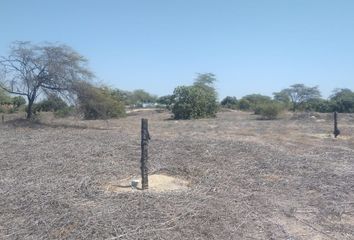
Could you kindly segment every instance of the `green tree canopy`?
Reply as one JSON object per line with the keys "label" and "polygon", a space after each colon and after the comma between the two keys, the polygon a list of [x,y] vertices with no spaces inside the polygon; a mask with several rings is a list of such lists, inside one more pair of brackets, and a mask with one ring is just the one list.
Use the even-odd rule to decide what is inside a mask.
{"label": "green tree canopy", "polygon": [[76,85],[77,99],[79,109],[83,114],[85,119],[99,119],[116,118],[121,117],[125,115],[125,107],[122,101],[114,97],[113,97],[111,89],[105,86],[97,87],[93,85],[86,82],[81,82]]}
{"label": "green tree canopy", "polygon": [[220,102],[221,106],[228,108],[236,109],[238,105],[238,101],[236,97],[226,96],[228,97],[226,97]]}
{"label": "green tree canopy", "polygon": [[288,88],[284,89],[279,93],[277,94],[282,95],[287,95],[289,98],[292,106],[292,110],[295,111],[304,106],[305,103],[310,100],[320,98],[321,96],[318,86],[312,87],[308,87],[303,84],[295,84],[293,85],[292,85]]}
{"label": "green tree canopy", "polygon": [[273,97],[274,101],[275,101],[284,105],[284,107],[289,108],[291,104],[291,101],[289,96],[288,93],[287,93],[283,91],[279,92],[277,92],[273,93]]}
{"label": "green tree canopy", "polygon": [[[260,105],[271,102],[271,98],[268,96],[263,95],[259,94],[250,94],[245,96],[240,100],[246,100],[249,105],[249,108],[253,110],[254,110]],[[245,103],[244,101],[242,102]]]}
{"label": "green tree canopy", "polygon": [[15,108],[17,108],[17,109],[21,106],[26,104],[26,101],[24,97],[20,96],[17,96],[12,98],[12,102]]}
{"label": "green tree canopy", "polygon": [[207,73],[205,74],[198,74],[197,78],[192,86],[180,86],[175,89],[173,95],[173,105],[172,110],[175,119],[193,119],[211,117],[215,117],[217,110],[218,106],[217,101],[217,94],[215,89],[213,85],[216,80],[214,74]]}
{"label": "green tree canopy", "polygon": [[129,97],[132,104],[139,104],[148,103],[152,103],[156,102],[157,98],[158,97],[149,93],[144,90],[140,89],[136,89],[138,90],[134,90]]}
{"label": "green tree canopy", "polygon": [[335,89],[331,97],[330,96],[330,101],[332,102],[334,106],[334,110],[339,112],[343,112],[352,113],[354,112],[354,92],[353,92],[349,89]]}
{"label": "green tree canopy", "polygon": [[173,95],[164,95],[166,96],[162,96],[158,98],[156,102],[159,104],[164,105],[165,105],[167,109],[170,109],[171,105],[172,107],[173,101]]}

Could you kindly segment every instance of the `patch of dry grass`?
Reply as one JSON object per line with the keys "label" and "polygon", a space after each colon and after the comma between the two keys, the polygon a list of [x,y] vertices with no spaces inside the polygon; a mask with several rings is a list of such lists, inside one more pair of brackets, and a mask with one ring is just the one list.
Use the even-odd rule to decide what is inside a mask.
{"label": "patch of dry grass", "polygon": [[[340,115],[339,127],[342,133],[341,138],[319,137],[330,133],[332,128],[331,115],[317,114],[315,119],[308,115],[296,116],[286,115],[276,121],[258,121],[254,115],[240,112],[222,112],[214,119],[183,121],[168,120],[170,113],[137,112],[123,119],[103,121],[84,121],[72,119],[54,119],[50,115],[42,116],[42,120],[34,125],[11,120],[0,127],[0,239],[354,239],[354,168],[353,115]],[[142,117],[148,118],[151,137],[149,167],[152,172],[183,179],[190,183],[188,191],[149,191],[133,195],[131,191],[123,192],[106,191],[102,186],[133,176],[139,176],[140,144],[140,121]]]}

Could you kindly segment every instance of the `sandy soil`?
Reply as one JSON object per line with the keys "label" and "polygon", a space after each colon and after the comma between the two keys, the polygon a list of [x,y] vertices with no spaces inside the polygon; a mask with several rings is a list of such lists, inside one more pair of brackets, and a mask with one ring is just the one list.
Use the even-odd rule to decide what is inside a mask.
{"label": "sandy soil", "polygon": [[[188,181],[182,179],[175,176],[170,176],[163,174],[153,174],[148,177],[149,188],[145,192],[157,192],[155,193],[164,192],[176,192],[183,191],[187,191],[190,184]],[[142,193],[141,178],[136,176],[132,176],[132,177],[114,182],[110,182],[102,186],[108,192],[113,192],[117,193],[122,192],[138,193]],[[131,182],[134,180],[139,181],[138,186],[133,188]]]}
{"label": "sandy soil", "polygon": [[[101,121],[84,121],[76,119],[55,119],[49,114],[42,115],[40,121],[30,124],[13,116],[6,116],[7,123],[0,125],[0,239],[231,239],[348,239],[354,239],[354,115],[339,114],[339,125],[342,135],[335,140],[331,135],[333,118],[328,114],[285,114],[281,119],[272,121],[260,121],[253,114],[240,112],[222,112],[214,119],[183,121],[171,120],[168,112],[138,111],[124,119]],[[180,180],[179,185],[186,188],[181,191],[139,191],[138,195],[129,191],[115,191],[118,184],[128,185],[133,176],[139,176],[140,145],[140,121],[141,117],[148,118],[151,137],[149,148],[149,168],[151,173],[168,177]]]}

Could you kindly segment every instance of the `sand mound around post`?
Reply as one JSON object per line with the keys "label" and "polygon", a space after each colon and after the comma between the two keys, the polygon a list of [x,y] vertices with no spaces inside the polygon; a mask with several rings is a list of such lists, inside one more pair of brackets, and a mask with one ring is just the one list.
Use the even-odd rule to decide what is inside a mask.
{"label": "sand mound around post", "polygon": [[[163,174],[154,174],[149,176],[148,180],[149,185],[149,189],[143,191],[156,192],[169,192],[184,191],[189,189],[190,183],[187,181],[174,176],[170,176]],[[141,185],[141,179],[137,177],[133,177],[131,178],[125,179],[115,182],[110,182],[104,186],[105,190],[108,192],[142,192]],[[138,186],[135,189],[131,187],[131,180],[139,180]]]}

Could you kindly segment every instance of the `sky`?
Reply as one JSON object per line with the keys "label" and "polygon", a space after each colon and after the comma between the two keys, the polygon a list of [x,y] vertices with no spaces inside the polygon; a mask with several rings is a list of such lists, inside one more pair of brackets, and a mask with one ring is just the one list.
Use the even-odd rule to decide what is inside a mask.
{"label": "sky", "polygon": [[220,100],[226,96],[240,97],[253,93],[268,95],[297,83],[302,83],[308,86],[318,86],[325,98],[329,96],[334,88],[349,88],[354,90],[354,0],[162,0],[0,0],[0,56],[9,55],[9,45],[14,41],[30,41],[35,44],[49,42],[68,45],[88,59],[90,68],[97,75],[97,81],[115,88],[126,90],[143,89],[159,96],[171,94],[176,86],[192,84],[198,73],[214,73],[217,78],[216,86]]}

